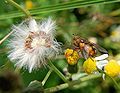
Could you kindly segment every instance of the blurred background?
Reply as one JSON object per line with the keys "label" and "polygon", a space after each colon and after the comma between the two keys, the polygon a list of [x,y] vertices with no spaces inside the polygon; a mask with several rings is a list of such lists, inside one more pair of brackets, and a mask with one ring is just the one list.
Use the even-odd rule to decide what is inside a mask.
{"label": "blurred background", "polygon": [[[80,7],[76,7],[69,9],[65,9],[54,11],[54,7],[51,12],[48,12],[47,7],[48,6],[56,5],[64,3],[69,2],[72,4],[73,0],[17,0],[13,0],[15,1],[20,5],[26,9],[30,10],[32,12],[34,11],[33,16],[36,20],[38,20],[49,17],[50,16],[55,20],[56,20],[57,27],[56,36],[57,41],[62,42],[63,44],[63,50],[69,47],[71,47],[72,41],[72,39],[74,35],[78,35],[98,44],[108,50],[109,54],[109,59],[114,59],[118,61],[120,61],[120,4],[119,2],[107,4],[96,4]],[[17,12],[19,13],[19,10],[9,4],[4,1],[6,0],[0,0],[0,39],[1,39],[11,31],[11,26],[14,24],[18,24],[22,22],[25,18],[21,12],[20,16],[18,15],[13,14]],[[74,90],[72,90],[68,88],[55,93],[74,93],[72,92],[79,93],[120,93],[114,86],[114,85],[109,78],[105,80],[102,80],[102,78],[97,78],[99,79],[92,80],[85,82],[82,87]],[[17,81],[14,82],[18,83],[18,87],[20,86],[27,87],[29,83],[33,80],[35,80],[42,81],[48,71],[48,69],[46,68],[42,68],[37,71],[33,71],[32,73],[28,73],[28,70],[23,69],[21,70],[19,75],[12,76],[21,79],[16,82]],[[10,72],[12,75],[15,69],[14,64],[10,62],[10,61],[7,57],[7,53],[8,49],[7,46],[8,40],[5,40],[0,46],[0,79],[1,79],[2,76],[6,77],[5,73],[9,76],[5,71],[12,71]],[[44,87],[45,88],[53,87],[54,86],[64,83],[58,76],[58,75],[53,72],[52,73],[49,78]],[[66,67],[67,67],[66,61],[62,53],[58,58],[54,60],[54,63],[57,68],[61,71]],[[46,11],[44,8],[43,13],[42,13],[35,15],[34,14],[34,13],[38,11],[40,7],[46,7]],[[118,78],[116,79],[119,85],[120,81],[120,79]],[[74,0],[75,1],[90,1],[88,0]],[[81,72],[82,70],[82,64],[81,66]],[[13,79],[13,81],[16,80],[16,79]],[[0,81],[1,82],[4,80],[0,80]],[[0,86],[2,86],[2,82]],[[22,81],[22,86],[21,84]]]}

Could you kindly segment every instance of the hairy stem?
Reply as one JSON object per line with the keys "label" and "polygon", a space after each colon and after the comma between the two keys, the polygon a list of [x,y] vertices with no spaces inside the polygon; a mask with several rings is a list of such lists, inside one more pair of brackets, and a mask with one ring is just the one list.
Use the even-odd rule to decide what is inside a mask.
{"label": "hairy stem", "polygon": [[50,69],[42,82],[43,87],[44,85],[52,72],[52,69]]}
{"label": "hairy stem", "polygon": [[61,78],[64,82],[68,82],[68,81],[62,73],[55,67],[51,61],[48,62],[48,63],[51,69]]}
{"label": "hairy stem", "polygon": [[1,44],[14,32],[12,31],[6,35],[1,41],[0,39],[0,44]]}
{"label": "hairy stem", "polygon": [[44,91],[44,93],[51,93],[61,90],[65,89],[69,87],[74,87],[72,86],[77,85],[84,82],[89,80],[94,79],[101,77],[101,74],[95,75],[97,74],[92,74],[94,75],[89,75],[85,77],[83,77],[77,80],[66,83],[53,87],[49,88],[46,88]]}
{"label": "hairy stem", "polygon": [[99,71],[109,77],[114,83],[117,89],[120,90],[120,86],[118,84],[115,80],[116,79],[114,79],[103,71],[99,69],[98,68]]}
{"label": "hairy stem", "polygon": [[120,89],[120,87],[114,78],[110,77],[116,86],[119,91]]}

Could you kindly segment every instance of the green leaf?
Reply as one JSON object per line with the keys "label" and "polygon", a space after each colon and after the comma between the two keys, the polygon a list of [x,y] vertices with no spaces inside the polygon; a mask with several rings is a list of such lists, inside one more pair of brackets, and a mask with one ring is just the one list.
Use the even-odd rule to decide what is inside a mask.
{"label": "green leaf", "polygon": [[[40,7],[33,9],[30,10],[31,15],[36,15],[44,13],[53,12],[64,10],[66,10],[76,8],[88,6],[99,4],[105,4],[117,2],[120,2],[120,0],[88,0],[90,1],[86,0],[74,0],[76,1],[71,1],[64,3],[53,5],[52,5],[45,7]],[[0,15],[0,21],[2,19],[11,18],[15,18],[24,16],[24,14],[20,11],[12,11],[12,12]]]}

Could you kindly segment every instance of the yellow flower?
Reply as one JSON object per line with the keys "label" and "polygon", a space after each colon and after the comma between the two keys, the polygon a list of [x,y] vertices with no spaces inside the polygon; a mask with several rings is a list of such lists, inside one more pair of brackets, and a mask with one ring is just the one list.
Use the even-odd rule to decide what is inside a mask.
{"label": "yellow flower", "polygon": [[77,64],[77,63],[79,59],[79,54],[75,51],[72,49],[66,49],[65,54],[65,56],[69,65],[73,65]]}
{"label": "yellow flower", "polygon": [[26,8],[27,10],[28,8],[28,10],[33,8],[33,2],[30,0],[26,0],[25,4]]}
{"label": "yellow flower", "polygon": [[66,49],[65,52],[65,57],[66,57],[70,56],[73,52],[73,50],[71,49]]}
{"label": "yellow flower", "polygon": [[74,65],[78,62],[77,61],[74,57],[70,56],[67,58],[67,60],[68,64],[73,65]]}
{"label": "yellow flower", "polygon": [[91,58],[89,58],[84,62],[83,66],[83,70],[84,69],[86,73],[90,74],[96,71],[97,70],[96,63],[95,59]]}
{"label": "yellow flower", "polygon": [[75,51],[74,50],[73,54],[72,54],[74,59],[78,60],[80,58],[79,54]]}
{"label": "yellow flower", "polygon": [[104,69],[106,73],[107,74],[112,77],[118,76],[120,73],[120,65],[114,60],[110,60],[106,66],[105,65]]}

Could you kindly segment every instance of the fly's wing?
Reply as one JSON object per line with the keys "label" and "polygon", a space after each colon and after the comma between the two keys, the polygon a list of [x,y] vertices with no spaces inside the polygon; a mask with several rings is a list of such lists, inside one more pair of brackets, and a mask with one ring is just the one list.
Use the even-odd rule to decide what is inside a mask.
{"label": "fly's wing", "polygon": [[87,52],[83,49],[81,52],[81,53],[83,57],[83,58],[88,59],[88,57],[89,57]]}
{"label": "fly's wing", "polygon": [[96,44],[92,43],[95,47],[97,51],[98,50],[100,53],[104,54],[108,54],[108,51],[102,47]]}

